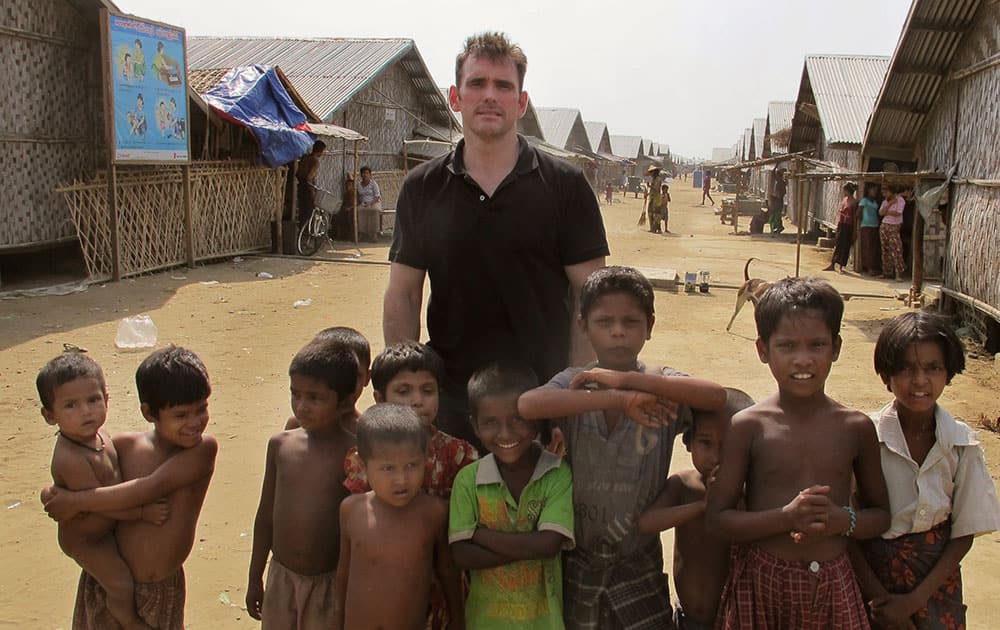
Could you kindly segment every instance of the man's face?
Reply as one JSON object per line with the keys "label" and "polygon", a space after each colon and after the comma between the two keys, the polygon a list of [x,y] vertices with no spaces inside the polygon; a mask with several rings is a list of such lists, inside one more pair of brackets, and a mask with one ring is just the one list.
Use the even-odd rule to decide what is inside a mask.
{"label": "man's face", "polygon": [[510,58],[498,61],[473,56],[469,56],[462,65],[461,84],[451,88],[449,95],[450,104],[453,110],[461,113],[464,132],[485,139],[494,139],[515,133],[517,120],[525,114],[528,94],[520,90],[515,63]]}

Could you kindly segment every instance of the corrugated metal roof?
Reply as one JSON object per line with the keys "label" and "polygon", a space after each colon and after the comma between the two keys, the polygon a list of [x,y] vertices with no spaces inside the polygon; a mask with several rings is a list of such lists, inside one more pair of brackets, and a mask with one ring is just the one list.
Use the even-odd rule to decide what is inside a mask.
{"label": "corrugated metal roof", "polygon": [[643,147],[643,140],[641,136],[611,135],[610,140],[612,147],[612,154],[632,160],[637,158],[641,155]]}
{"label": "corrugated metal roof", "polygon": [[813,130],[798,134],[794,128],[805,122],[800,113],[804,105],[815,104],[824,137],[827,144],[862,144],[866,126],[889,65],[889,57],[883,56],[839,55],[807,55],[805,61],[793,125],[793,151],[801,144],[808,145],[815,140]]}
{"label": "corrugated metal roof", "polygon": [[788,139],[790,130],[795,109],[795,103],[790,101],[775,101],[768,104],[768,111],[765,128],[765,149],[769,149],[772,154],[788,153]]}
{"label": "corrugated metal roof", "polygon": [[766,122],[766,118],[755,118],[753,121],[753,133],[754,159],[760,158],[763,153]]}
{"label": "corrugated metal roof", "polygon": [[[538,121],[543,131],[545,142],[553,146],[569,149],[568,144],[575,125],[583,125],[582,117],[579,110],[570,108],[558,108],[536,107],[535,110]],[[591,147],[585,147],[588,151]]]}
{"label": "corrugated metal roof", "polygon": [[733,151],[731,147],[727,148],[719,148],[717,147],[712,149],[711,158],[711,162],[724,162],[732,158],[733,154]]}
{"label": "corrugated metal roof", "polygon": [[864,141],[866,153],[889,150],[911,155],[927,114],[936,100],[964,36],[973,23],[981,4],[980,0],[914,0],[905,22],[885,80],[878,95]]}
{"label": "corrugated metal roof", "polygon": [[385,69],[398,60],[437,118],[436,122],[447,124],[450,116],[446,101],[432,81],[412,39],[389,38],[385,39],[363,38],[321,38],[307,39],[248,37],[189,37],[187,41],[188,67],[194,70],[228,69],[237,66],[254,64],[279,65],[298,93],[319,116],[327,120]]}
{"label": "corrugated metal roof", "polygon": [[584,124],[591,147],[595,152],[601,152],[600,146],[603,140],[607,135],[607,123],[590,121],[584,121]]}

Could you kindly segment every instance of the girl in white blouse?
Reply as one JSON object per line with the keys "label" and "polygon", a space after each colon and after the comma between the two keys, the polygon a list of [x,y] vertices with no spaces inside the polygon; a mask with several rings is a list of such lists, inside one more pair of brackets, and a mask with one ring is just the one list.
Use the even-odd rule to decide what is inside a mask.
{"label": "girl in white blouse", "polygon": [[896,317],[883,328],[875,348],[874,367],[895,399],[872,416],[880,444],[882,466],[889,494],[892,517],[890,529],[879,538],[861,542],[861,553],[854,553],[855,569],[876,628],[957,628],[965,626],[965,607],[962,600],[960,563],[971,547],[975,536],[1000,529],[1000,504],[975,433],[936,403],[947,384],[966,367],[963,346],[944,317],[924,312],[909,312]]}

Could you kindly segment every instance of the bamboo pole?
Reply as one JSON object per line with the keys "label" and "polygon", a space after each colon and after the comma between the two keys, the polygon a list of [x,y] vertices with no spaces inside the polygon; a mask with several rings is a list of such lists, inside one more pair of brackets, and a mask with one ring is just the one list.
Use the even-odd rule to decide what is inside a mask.
{"label": "bamboo pole", "polygon": [[183,184],[184,226],[184,241],[186,256],[186,263],[188,267],[195,267],[193,215],[191,188],[190,163],[185,163],[182,168]]}
{"label": "bamboo pole", "polygon": [[939,289],[945,295],[982,312],[991,317],[998,322],[1000,322],[1000,310],[986,303],[958,291],[943,286]]}
{"label": "bamboo pole", "polygon": [[797,227],[796,242],[795,273],[795,278],[799,277],[800,270],[801,250],[802,224],[803,211],[802,202],[802,186],[803,182],[798,178],[799,172],[802,168],[801,160],[796,160],[795,164],[796,176],[795,184],[796,188],[795,194],[796,196],[796,223]]}
{"label": "bamboo pole", "polygon": [[121,278],[120,251],[116,182],[115,150],[116,144],[114,124],[114,93],[112,88],[111,63],[111,44],[109,28],[109,11],[103,8],[99,10],[100,21],[102,74],[105,134],[107,145],[108,191],[107,195],[111,252],[112,280],[118,282]]}
{"label": "bamboo pole", "polygon": [[357,203],[358,195],[357,187],[360,183],[358,177],[358,141],[354,141],[354,161],[353,166],[354,188],[354,192],[352,196],[352,200],[354,220],[354,239],[356,247],[359,247],[359,231],[358,220],[359,220]]}
{"label": "bamboo pole", "polygon": [[[911,260],[912,282],[909,295],[911,306],[915,304],[920,305],[922,301],[922,290],[924,275],[924,254],[923,250],[924,232],[924,221],[919,209],[915,208],[911,242]],[[915,199],[920,181],[918,178],[914,184],[913,193]]]}

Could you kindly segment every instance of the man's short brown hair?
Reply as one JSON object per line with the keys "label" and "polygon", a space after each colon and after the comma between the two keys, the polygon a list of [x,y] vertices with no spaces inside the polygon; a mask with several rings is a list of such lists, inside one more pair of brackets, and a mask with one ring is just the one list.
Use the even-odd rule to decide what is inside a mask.
{"label": "man's short brown hair", "polygon": [[527,59],[522,49],[517,44],[512,44],[504,33],[496,32],[483,32],[467,38],[464,48],[456,58],[455,75],[456,87],[461,87],[461,72],[465,61],[470,57],[484,58],[494,62],[502,62],[509,59],[514,63],[518,77],[518,89],[522,90],[527,67]]}

